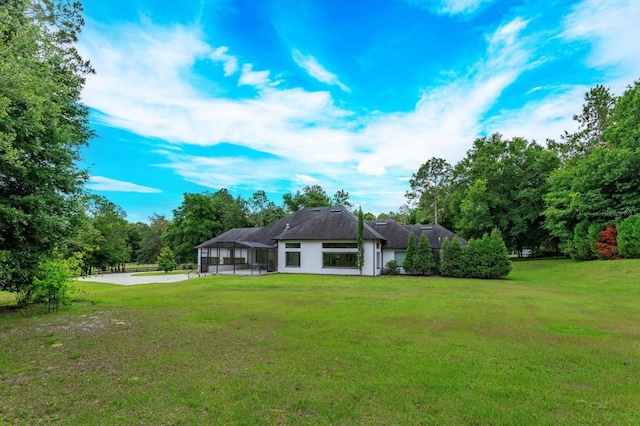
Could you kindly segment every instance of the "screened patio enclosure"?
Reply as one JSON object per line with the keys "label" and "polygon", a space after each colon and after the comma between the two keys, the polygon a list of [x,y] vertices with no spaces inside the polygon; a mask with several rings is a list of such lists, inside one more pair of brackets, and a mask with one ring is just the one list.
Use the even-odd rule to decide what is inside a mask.
{"label": "screened patio enclosure", "polygon": [[227,273],[231,272],[235,273],[238,270],[250,270],[251,274],[256,273],[273,272],[277,270],[277,252],[276,248],[259,242],[243,241],[217,241],[209,244],[205,247],[199,246],[199,271],[202,273],[210,273],[217,274],[223,272]]}

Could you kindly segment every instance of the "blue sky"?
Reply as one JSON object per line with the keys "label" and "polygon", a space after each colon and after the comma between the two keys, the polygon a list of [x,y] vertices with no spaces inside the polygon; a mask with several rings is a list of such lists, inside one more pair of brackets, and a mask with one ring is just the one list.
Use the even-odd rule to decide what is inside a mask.
{"label": "blue sky", "polygon": [[640,0],[533,1],[465,0],[320,0],[247,1],[84,0],[86,25],[79,43],[80,53],[92,62],[97,74],[88,77],[82,99],[91,109],[90,123],[98,135],[83,152],[91,177],[86,187],[123,207],[130,221],[145,221],[154,213],[168,215],[181,204],[183,192],[217,191],[220,187],[247,198],[261,188],[279,205],[283,193],[319,183],[330,195],[341,188],[349,191],[353,203],[372,213],[395,211],[403,204],[409,177],[430,157],[441,157],[453,164],[462,159],[476,137],[498,131],[507,137],[520,136],[541,142],[576,128],[571,116],[580,112],[584,93],[595,84],[604,84],[619,96],[640,74]]}

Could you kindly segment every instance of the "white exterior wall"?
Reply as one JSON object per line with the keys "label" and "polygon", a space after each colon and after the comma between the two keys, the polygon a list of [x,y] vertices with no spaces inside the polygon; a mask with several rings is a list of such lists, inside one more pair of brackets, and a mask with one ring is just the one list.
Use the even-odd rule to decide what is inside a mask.
{"label": "white exterior wall", "polygon": [[[331,274],[340,275],[359,275],[360,271],[356,268],[323,268],[323,252],[354,252],[358,249],[350,249],[332,248],[322,249],[322,243],[331,242],[354,242],[356,241],[332,240],[308,241],[299,241],[290,240],[286,241],[280,241],[278,245],[278,271],[285,273]],[[365,242],[365,259],[362,274],[370,276],[381,275],[383,264],[376,265],[376,253],[380,253],[381,257],[380,242],[369,240]],[[286,251],[300,251],[300,267],[286,267]],[[286,242],[291,243],[300,243],[300,249],[292,248],[285,248]]]}
{"label": "white exterior wall", "polygon": [[[395,252],[405,252],[405,250],[401,249],[383,249],[382,252],[383,252],[382,257],[383,257],[382,266],[384,268],[387,262],[392,261],[390,260],[395,260]],[[398,263],[399,269],[399,273],[404,274],[405,272],[403,268],[402,267],[402,263]]]}

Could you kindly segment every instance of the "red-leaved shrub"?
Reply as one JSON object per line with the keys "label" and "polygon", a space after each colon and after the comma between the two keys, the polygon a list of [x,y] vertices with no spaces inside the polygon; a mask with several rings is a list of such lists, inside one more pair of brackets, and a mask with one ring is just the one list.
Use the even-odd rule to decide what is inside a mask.
{"label": "red-leaved shrub", "polygon": [[600,241],[595,243],[596,247],[604,258],[609,259],[619,259],[620,257],[617,251],[617,231],[615,225],[608,225],[605,230],[599,233]]}

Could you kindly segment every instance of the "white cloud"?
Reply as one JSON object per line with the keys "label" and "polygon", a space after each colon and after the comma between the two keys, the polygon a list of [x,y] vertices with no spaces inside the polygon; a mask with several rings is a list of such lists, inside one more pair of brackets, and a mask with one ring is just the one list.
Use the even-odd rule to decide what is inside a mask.
{"label": "white cloud", "polygon": [[591,51],[587,59],[588,66],[609,68],[615,80],[612,88],[616,93],[621,93],[624,87],[640,76],[640,1],[618,0],[603,1],[599,0],[586,0],[574,7],[571,12],[564,20],[564,28],[561,36],[567,41],[585,41],[591,43]]}
{"label": "white cloud", "polygon": [[431,10],[434,13],[442,15],[465,15],[470,14],[479,9],[482,4],[494,1],[492,0],[405,0],[407,3]]}
{"label": "white cloud", "polygon": [[318,183],[318,179],[312,177],[304,174],[299,173],[295,173],[297,174],[294,174],[295,178],[296,181],[305,185],[314,184]]}
{"label": "white cloud", "polygon": [[335,85],[346,92],[351,92],[350,88],[343,84],[337,76],[330,72],[319,63],[316,58],[310,55],[304,55],[298,49],[293,49],[292,54],[294,61],[312,77],[321,82],[330,85]]}
{"label": "white cloud", "polygon": [[210,59],[217,62],[223,62],[224,75],[228,77],[235,73],[238,69],[238,61],[236,57],[228,54],[228,47],[224,46],[220,46],[213,51],[209,56]]}
{"label": "white cloud", "polygon": [[259,87],[263,86],[270,82],[269,77],[270,72],[268,70],[260,71],[253,71],[252,64],[244,64],[242,68],[242,72],[239,80],[237,85],[249,85]]}
{"label": "white cloud", "polygon": [[[254,71],[252,63],[244,63],[240,69],[236,57],[224,46],[215,48],[204,43],[198,30],[179,26],[156,28],[105,29],[103,34],[118,34],[115,38],[89,30],[84,35],[81,54],[90,59],[99,73],[89,77],[83,94],[85,103],[100,112],[106,124],[123,128],[140,135],[179,145],[208,147],[221,143],[229,143],[269,154],[267,159],[239,157],[205,157],[168,149],[159,152],[168,160],[163,166],[188,181],[212,189],[223,187],[282,191],[283,181],[305,184],[319,183],[329,193],[345,188],[355,203],[377,207],[384,211],[394,210],[405,201],[406,178],[430,157],[443,157],[453,164],[461,159],[473,140],[484,132],[499,131],[507,136],[535,137],[539,142],[571,129],[571,115],[580,109],[585,86],[540,87],[525,94],[518,110],[498,111],[493,117],[485,117],[502,95],[522,74],[543,63],[536,55],[539,41],[530,35],[532,21],[517,17],[485,35],[486,49],[473,59],[468,69],[456,70],[442,85],[425,88],[412,111],[403,112],[359,114],[336,105],[329,91],[312,91],[271,82],[271,70]],[[259,89],[249,98],[224,98],[200,92],[190,82],[192,64],[197,60],[206,59],[223,62],[226,77],[239,73],[238,85],[250,85]],[[293,50],[294,60],[312,76],[323,83],[343,86],[338,77],[328,71],[312,57]]]}
{"label": "white cloud", "polygon": [[89,189],[97,191],[120,192],[150,193],[162,193],[160,189],[139,185],[129,182],[117,180],[101,176],[90,176],[89,183],[85,186]]}

